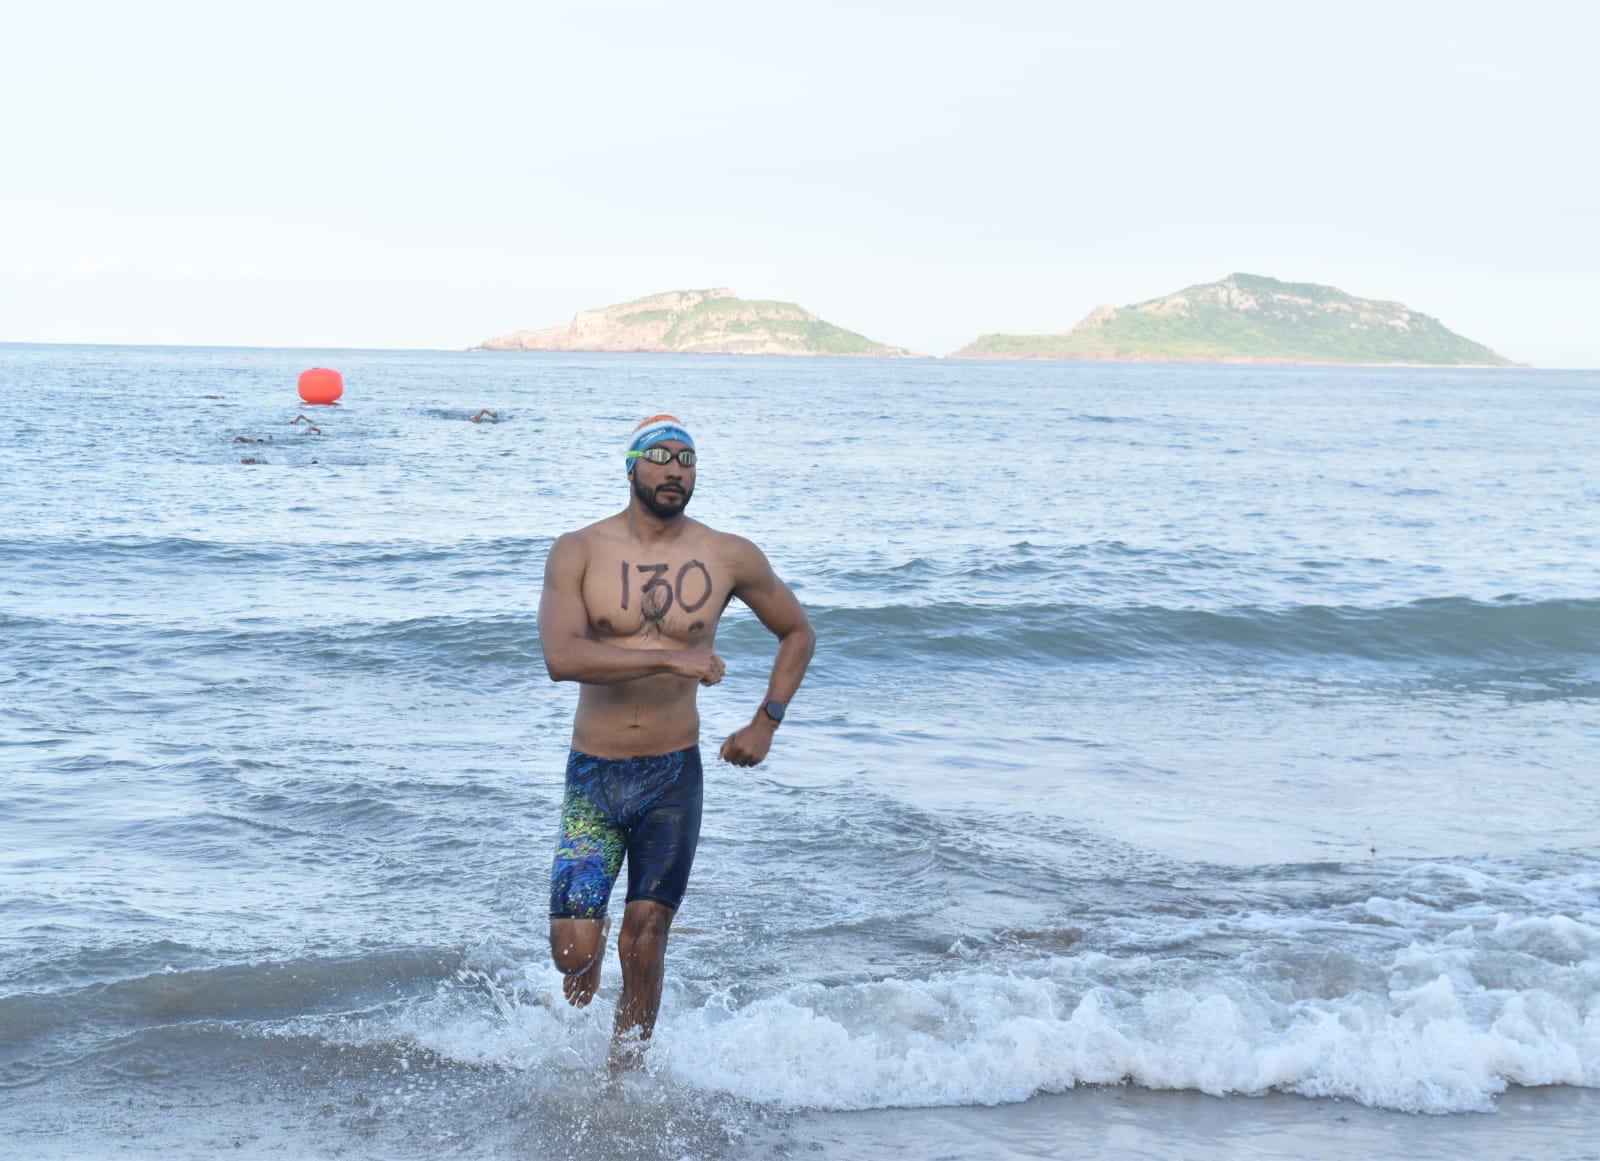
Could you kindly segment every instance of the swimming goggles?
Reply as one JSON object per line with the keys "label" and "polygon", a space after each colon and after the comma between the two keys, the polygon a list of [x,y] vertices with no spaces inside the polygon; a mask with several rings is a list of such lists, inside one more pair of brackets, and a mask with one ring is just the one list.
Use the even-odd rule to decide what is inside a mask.
{"label": "swimming goggles", "polygon": [[665,447],[654,446],[641,450],[632,450],[627,453],[628,460],[643,459],[656,465],[664,465],[675,458],[681,467],[690,468],[695,467],[697,458],[695,450],[686,448],[675,453]]}

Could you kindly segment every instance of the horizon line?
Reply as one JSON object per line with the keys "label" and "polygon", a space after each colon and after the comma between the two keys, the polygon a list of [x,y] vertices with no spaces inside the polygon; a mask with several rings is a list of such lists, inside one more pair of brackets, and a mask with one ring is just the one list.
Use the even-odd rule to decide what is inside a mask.
{"label": "horizon line", "polygon": [[508,356],[601,356],[610,358],[653,357],[678,358],[736,358],[790,360],[838,359],[856,362],[953,362],[979,364],[1074,364],[1255,367],[1402,368],[1421,370],[1460,370],[1570,372],[1600,372],[1600,366],[1577,366],[1462,364],[1225,359],[1190,360],[1151,359],[958,358],[954,355],[915,354],[899,356],[710,352],[539,350],[494,351],[475,347],[383,347],[312,344],[98,342],[0,339],[0,347],[77,347],[99,349],[251,351],[331,351],[357,353],[479,354],[493,359]]}

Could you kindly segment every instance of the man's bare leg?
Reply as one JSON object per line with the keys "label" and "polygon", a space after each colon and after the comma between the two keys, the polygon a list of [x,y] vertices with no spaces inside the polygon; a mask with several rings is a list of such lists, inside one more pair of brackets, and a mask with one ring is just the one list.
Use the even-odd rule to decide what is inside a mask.
{"label": "man's bare leg", "polygon": [[568,1002],[576,1007],[584,1007],[590,1002],[598,988],[604,959],[606,940],[611,921],[607,919],[551,919],[550,938],[553,961],[564,976],[563,991]]}
{"label": "man's bare leg", "polygon": [[659,1008],[668,932],[674,913],[671,907],[650,900],[636,900],[626,905],[618,946],[623,976],[621,998],[617,1004],[609,1065],[613,1075],[637,1065],[642,1059],[644,1044],[652,1034]]}

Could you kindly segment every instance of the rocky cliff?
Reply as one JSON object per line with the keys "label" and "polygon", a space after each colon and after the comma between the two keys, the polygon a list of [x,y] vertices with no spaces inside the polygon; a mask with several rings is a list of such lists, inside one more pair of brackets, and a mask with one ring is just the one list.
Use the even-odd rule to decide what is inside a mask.
{"label": "rocky cliff", "polygon": [[806,355],[910,356],[905,349],[881,344],[827,322],[792,303],[739,299],[726,289],[670,291],[625,303],[579,312],[567,326],[516,332],[486,340],[474,349],[497,351],[583,351]]}

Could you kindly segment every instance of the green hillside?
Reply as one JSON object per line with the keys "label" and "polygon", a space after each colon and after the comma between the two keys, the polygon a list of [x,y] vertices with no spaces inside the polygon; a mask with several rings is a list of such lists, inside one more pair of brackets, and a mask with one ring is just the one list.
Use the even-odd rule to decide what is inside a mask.
{"label": "green hillside", "polygon": [[1396,303],[1358,298],[1332,287],[1240,274],[1123,308],[1100,307],[1068,332],[1038,335],[987,334],[956,353],[954,357],[1008,359],[1084,359],[1378,363],[1442,365],[1513,365],[1497,352],[1448,330],[1438,320]]}

